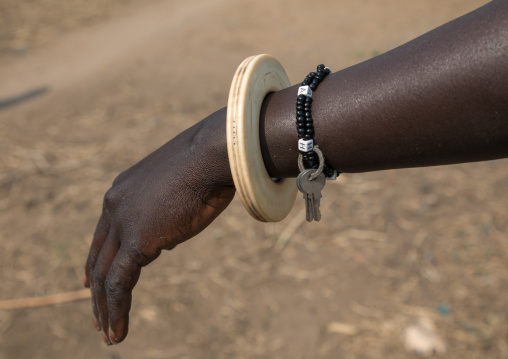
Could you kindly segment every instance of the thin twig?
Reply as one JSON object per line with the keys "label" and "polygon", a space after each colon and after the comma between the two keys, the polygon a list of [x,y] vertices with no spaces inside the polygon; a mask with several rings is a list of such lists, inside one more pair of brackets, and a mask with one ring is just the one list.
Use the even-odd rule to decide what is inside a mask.
{"label": "thin twig", "polygon": [[90,289],[83,289],[74,291],[56,294],[46,296],[29,298],[25,298],[6,300],[0,301],[0,310],[18,309],[25,308],[29,308],[45,306],[52,305],[74,301],[86,299],[91,298]]}
{"label": "thin twig", "polygon": [[306,210],[304,207],[290,222],[284,229],[281,233],[277,241],[276,240],[276,245],[282,250],[288,243],[292,236],[295,232],[305,221],[305,216]]}

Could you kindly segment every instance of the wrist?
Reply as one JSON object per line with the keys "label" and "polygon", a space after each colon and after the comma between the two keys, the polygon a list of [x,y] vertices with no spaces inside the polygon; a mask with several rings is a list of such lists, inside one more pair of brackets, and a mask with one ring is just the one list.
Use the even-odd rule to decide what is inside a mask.
{"label": "wrist", "polygon": [[227,149],[226,130],[226,108],[222,108],[204,119],[195,126],[199,127],[192,139],[191,146],[193,154],[199,164],[197,171],[204,175],[209,182],[223,186],[234,186],[230,168]]}
{"label": "wrist", "polygon": [[[261,151],[266,168],[270,176],[280,178],[296,177],[299,173],[298,166],[298,150],[297,146],[298,138],[294,121],[296,113],[294,103],[297,86],[292,87],[270,94],[265,98],[261,110],[259,127]],[[227,108],[222,108],[204,119],[198,124],[199,128],[192,140],[195,155],[200,157],[199,161],[212,181],[228,186],[234,186],[228,157],[226,133],[226,120]]]}

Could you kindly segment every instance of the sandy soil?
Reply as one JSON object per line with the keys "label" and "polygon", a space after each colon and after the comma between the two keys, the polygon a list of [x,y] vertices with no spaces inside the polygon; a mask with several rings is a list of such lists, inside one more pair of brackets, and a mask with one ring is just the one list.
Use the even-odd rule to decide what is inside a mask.
{"label": "sandy soil", "polygon": [[[292,214],[279,224],[260,224],[248,216],[238,200],[205,232],[145,268],[135,293],[129,338],[119,346],[106,347],[92,326],[89,300],[29,309],[0,310],[0,358],[411,358],[402,341],[404,329],[421,318],[431,319],[447,348],[442,358],[507,358],[508,354],[507,294],[508,164],[507,160],[442,167],[343,175],[338,182],[327,184],[322,202],[323,221],[311,224],[303,223],[303,202],[298,200]],[[315,1],[149,0],[113,1],[1,0],[0,5],[0,277],[0,301],[80,290],[83,266],[104,195],[115,175],[210,113],[226,105],[231,78],[240,61],[253,54],[270,53],[283,63],[293,84],[319,62],[338,70],[380,54],[487,2],[475,0],[380,1]]]}

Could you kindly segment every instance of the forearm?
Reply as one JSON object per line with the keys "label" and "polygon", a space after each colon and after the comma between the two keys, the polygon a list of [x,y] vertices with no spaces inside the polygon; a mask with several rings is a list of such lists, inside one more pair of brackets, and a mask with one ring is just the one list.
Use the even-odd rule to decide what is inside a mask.
{"label": "forearm", "polygon": [[[314,95],[313,110],[315,141],[322,148],[328,163],[341,172],[362,172],[397,168],[438,165],[485,160],[508,157],[508,1],[496,1],[430,32],[389,52],[331,75],[320,85]],[[295,177],[298,173],[297,163],[296,96],[298,84],[289,88],[267,96],[262,108],[260,122],[261,147],[265,164],[270,175],[276,177]],[[224,181],[232,183],[226,156],[225,108],[204,119],[206,136],[216,139],[215,147],[224,148],[216,168],[222,168]]]}
{"label": "forearm", "polygon": [[[315,142],[322,148],[328,163],[341,172],[358,172],[407,167],[437,165],[508,157],[508,1],[497,1],[441,27],[383,55],[331,75],[321,84],[315,93],[313,107]],[[261,138],[264,160],[270,175],[280,177],[297,176],[297,136],[295,121],[296,85],[267,98],[261,118]]]}

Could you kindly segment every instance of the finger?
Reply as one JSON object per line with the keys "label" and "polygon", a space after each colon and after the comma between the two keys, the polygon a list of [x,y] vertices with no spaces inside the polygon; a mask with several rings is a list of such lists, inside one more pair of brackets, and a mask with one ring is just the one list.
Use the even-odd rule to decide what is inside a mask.
{"label": "finger", "polygon": [[91,273],[98,257],[103,244],[107,236],[108,231],[108,227],[105,222],[103,214],[99,219],[96,229],[91,247],[85,268],[85,272],[83,280],[84,286],[91,288],[92,298],[93,324],[96,330],[100,331],[99,314],[96,303],[94,295],[94,287],[91,281]]}
{"label": "finger", "polygon": [[114,343],[118,343],[124,340],[128,333],[129,315],[132,299],[132,291],[140,276],[141,268],[157,258],[160,254],[160,250],[156,249],[148,253],[144,253],[140,250],[126,245],[122,245],[112,264],[106,280],[106,287],[108,302],[109,326],[109,338]]}
{"label": "finger", "polygon": [[93,318],[93,324],[95,328],[97,331],[101,331],[101,329],[99,321],[99,314],[95,298],[95,290],[93,281],[90,281],[91,297],[92,306]]}
{"label": "finger", "polygon": [[[105,286],[106,279],[112,263],[119,249],[119,243],[112,232],[111,231],[103,245],[99,255],[91,273],[92,295],[92,299],[94,310],[94,315],[96,315],[98,319],[100,329],[102,330],[103,334],[107,336],[108,332],[108,325],[109,317],[107,303],[107,298]],[[110,345],[109,340],[105,338],[106,343]]]}
{"label": "finger", "polygon": [[104,242],[107,237],[109,229],[109,225],[107,225],[103,215],[101,215],[98,222],[89,253],[86,263],[85,268],[85,273],[83,281],[85,287],[90,287],[90,273],[96,262]]}

